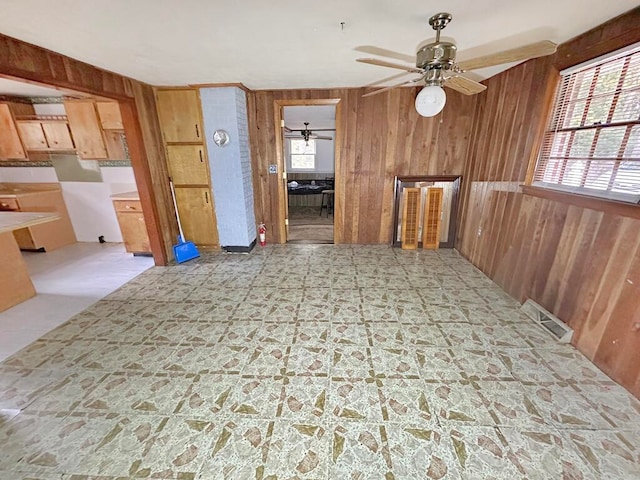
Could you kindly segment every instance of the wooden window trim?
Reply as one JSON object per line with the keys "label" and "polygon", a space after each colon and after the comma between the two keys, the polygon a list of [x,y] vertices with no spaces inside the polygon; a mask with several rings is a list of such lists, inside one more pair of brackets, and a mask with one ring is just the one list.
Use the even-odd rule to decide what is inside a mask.
{"label": "wooden window trim", "polygon": [[609,214],[622,216],[631,218],[640,219],[640,205],[639,205],[597,197],[565,192],[529,185],[522,185],[523,193],[527,195],[567,204],[579,207],[603,212]]}

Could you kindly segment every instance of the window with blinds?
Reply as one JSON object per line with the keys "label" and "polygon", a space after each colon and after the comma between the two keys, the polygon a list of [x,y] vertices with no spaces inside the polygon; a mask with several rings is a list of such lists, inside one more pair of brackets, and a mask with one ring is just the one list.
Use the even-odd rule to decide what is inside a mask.
{"label": "window with blinds", "polygon": [[311,170],[315,169],[315,159],[316,149],[315,140],[311,139],[307,141],[303,139],[290,139],[291,161],[291,169],[293,170],[300,169]]}
{"label": "window with blinds", "polygon": [[562,78],[558,88],[551,117],[545,133],[532,184],[536,186],[562,190],[579,194],[603,197],[638,204],[640,200],[640,45],[635,48],[561,73]]}

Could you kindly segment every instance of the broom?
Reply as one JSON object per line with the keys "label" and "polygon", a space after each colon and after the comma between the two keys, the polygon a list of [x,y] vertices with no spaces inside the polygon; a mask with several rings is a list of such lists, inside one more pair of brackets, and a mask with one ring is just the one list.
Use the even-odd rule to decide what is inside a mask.
{"label": "broom", "polygon": [[182,263],[190,260],[199,257],[200,255],[194,243],[190,241],[185,241],[178,210],[174,186],[170,176],[169,180],[173,202],[176,214],[177,221],[179,229],[178,242],[177,244],[173,246],[174,256],[177,263]]}

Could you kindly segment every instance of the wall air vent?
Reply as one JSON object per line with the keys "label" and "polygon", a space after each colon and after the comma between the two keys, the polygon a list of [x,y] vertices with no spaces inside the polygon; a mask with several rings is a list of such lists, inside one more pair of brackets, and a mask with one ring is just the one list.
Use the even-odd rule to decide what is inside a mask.
{"label": "wall air vent", "polygon": [[538,323],[554,336],[560,343],[570,343],[573,335],[573,329],[531,299],[527,299],[520,309],[528,316]]}

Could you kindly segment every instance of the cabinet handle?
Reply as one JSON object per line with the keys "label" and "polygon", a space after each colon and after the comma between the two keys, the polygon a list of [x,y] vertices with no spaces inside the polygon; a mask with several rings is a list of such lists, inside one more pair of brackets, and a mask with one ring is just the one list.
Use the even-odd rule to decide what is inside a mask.
{"label": "cabinet handle", "polygon": [[199,149],[199,155],[201,164],[203,161],[203,155],[202,150]]}
{"label": "cabinet handle", "polygon": [[128,209],[135,209],[135,207],[128,205],[126,205],[125,208]]}
{"label": "cabinet handle", "polygon": [[9,205],[6,203],[1,203],[0,206],[4,207],[8,207]]}
{"label": "cabinet handle", "polygon": [[205,199],[207,204],[209,203],[208,192],[205,191],[204,194],[205,192]]}
{"label": "cabinet handle", "polygon": [[199,138],[200,138],[199,129],[198,124],[195,124],[196,137]]}

